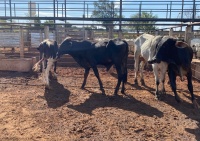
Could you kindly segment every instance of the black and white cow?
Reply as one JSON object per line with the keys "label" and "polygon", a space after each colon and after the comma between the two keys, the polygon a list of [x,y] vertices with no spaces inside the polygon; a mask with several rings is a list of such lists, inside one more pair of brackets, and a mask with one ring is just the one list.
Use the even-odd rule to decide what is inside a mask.
{"label": "black and white cow", "polygon": [[78,64],[84,68],[85,70],[84,76],[84,80],[81,87],[82,89],[85,87],[90,68],[92,68],[98,80],[99,84],[103,94],[105,93],[103,87],[103,85],[98,72],[97,65],[102,65],[106,67],[108,71],[113,64],[114,64],[116,68],[118,76],[118,82],[114,93],[116,96],[122,81],[122,88],[121,92],[124,93],[125,89],[125,86],[124,86],[127,81],[127,67],[128,49],[128,45],[126,41],[116,39],[116,40],[101,41],[96,43],[92,43],[88,41],[80,41],[80,42],[72,40],[71,38],[66,38],[61,44],[58,53],[57,57],[59,58],[60,56],[64,54],[68,54],[72,56]]}
{"label": "black and white cow", "polygon": [[[57,42],[49,39],[45,39],[47,40],[42,41],[39,46],[38,48],[37,48],[40,53],[40,60],[33,66],[33,70],[36,71],[41,71],[43,74],[43,79],[46,86],[46,88],[47,88],[51,87],[49,85],[49,73],[52,67],[54,66],[54,71],[53,76],[56,80],[57,76],[56,71],[57,60],[56,62],[56,55],[58,51],[58,46]],[[40,67],[40,65],[42,62],[42,67]]]}
{"label": "black and white cow", "polygon": [[166,38],[162,38],[162,39],[157,46],[155,57],[151,60],[147,62],[152,63],[159,63],[162,61],[167,63],[168,65],[168,74],[171,87],[173,92],[174,92],[176,101],[180,103],[180,99],[176,91],[176,76],[180,76],[180,77],[182,81],[184,80],[183,77],[186,76],[187,78],[188,84],[188,88],[190,92],[191,96],[191,99],[193,103],[196,108],[199,108],[199,106],[195,99],[195,97],[193,93],[192,76],[191,62],[192,62],[193,55],[193,51],[191,47],[186,43],[178,40],[171,37],[164,37]]}

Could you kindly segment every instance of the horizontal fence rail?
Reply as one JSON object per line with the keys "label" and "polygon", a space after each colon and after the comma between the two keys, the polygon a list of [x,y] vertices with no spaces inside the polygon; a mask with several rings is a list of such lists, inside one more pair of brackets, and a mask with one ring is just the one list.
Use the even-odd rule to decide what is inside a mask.
{"label": "horizontal fence rail", "polygon": [[[123,0],[109,1],[114,4],[112,8],[108,7],[109,11],[115,13],[112,17],[108,17],[105,15],[101,17],[95,18],[91,16],[93,11],[95,10],[94,3],[99,1],[93,1],[87,0],[83,1],[77,0],[74,1],[70,0],[53,0],[49,1],[43,0],[33,0],[29,1],[25,0],[2,0],[0,3],[0,19],[8,20],[12,23],[33,23],[34,20],[52,20],[56,23],[61,23],[65,24],[68,22],[74,24],[78,24],[77,21],[82,22],[81,24],[94,24],[94,22],[99,21],[105,20],[110,21],[115,21],[119,24],[123,21],[158,21],[154,24],[166,24],[166,22],[198,22],[200,17],[200,0],[188,0],[180,1],[182,0],[164,1],[160,1],[156,0],[148,1]],[[141,17],[142,12],[152,13],[158,17],[155,18],[149,18]],[[131,18],[129,17],[136,14],[140,16],[137,18]]]}

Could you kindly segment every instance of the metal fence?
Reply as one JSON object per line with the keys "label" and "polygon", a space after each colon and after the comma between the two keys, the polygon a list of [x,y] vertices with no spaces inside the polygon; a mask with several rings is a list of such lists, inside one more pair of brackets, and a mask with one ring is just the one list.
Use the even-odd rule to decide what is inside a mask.
{"label": "metal fence", "polygon": [[[197,22],[200,16],[199,14],[200,8],[200,0],[181,0],[161,1],[155,0],[147,1],[123,0],[109,1],[112,3],[112,7],[108,7],[105,10],[116,13],[118,14],[108,17],[107,15],[103,15],[100,17],[96,17],[94,18],[91,16],[96,7],[94,6],[94,2],[97,2],[97,0],[90,1],[90,0],[81,1],[79,0],[54,0],[50,1],[42,0],[33,0],[29,1],[25,0],[5,0],[0,2],[0,19],[10,20],[10,22],[15,22],[23,23],[25,22],[34,23],[35,20],[52,20],[56,23],[64,23],[68,22],[73,25],[88,25],[95,24],[95,21],[100,21],[104,20],[111,21],[115,21],[119,24],[128,26],[129,24],[121,22],[122,21],[157,21],[156,24],[159,25],[172,25],[181,24],[175,22]],[[158,17],[149,19],[141,16],[143,12],[152,13]],[[130,18],[130,16],[137,14],[140,16],[136,18]]]}
{"label": "metal fence", "polygon": [[192,72],[193,76],[192,74],[193,78],[194,78],[199,81],[200,81],[200,61],[196,61],[198,62],[194,61],[192,64]]}

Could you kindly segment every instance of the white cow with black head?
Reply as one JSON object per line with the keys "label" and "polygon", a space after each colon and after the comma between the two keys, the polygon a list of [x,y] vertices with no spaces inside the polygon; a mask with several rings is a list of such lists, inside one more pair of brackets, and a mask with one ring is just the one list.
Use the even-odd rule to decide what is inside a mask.
{"label": "white cow with black head", "polygon": [[[135,39],[134,55],[135,63],[134,65],[135,69],[135,76],[134,80],[135,84],[139,84],[138,83],[137,79],[139,70],[139,64],[140,66],[140,81],[142,85],[145,85],[143,74],[144,67],[148,60],[151,60],[154,55],[155,55],[156,49],[157,44],[160,42],[163,37],[161,36],[154,36],[146,33],[139,36],[139,37]],[[165,73],[167,70],[167,63],[163,62],[159,63],[161,64],[152,64],[153,71],[154,73],[156,86],[156,90],[155,94],[156,98],[159,98],[159,92],[158,87],[161,82],[162,84],[161,93],[165,93],[165,89],[164,85],[165,79]],[[160,73],[161,75],[159,76],[159,71],[163,71]]]}

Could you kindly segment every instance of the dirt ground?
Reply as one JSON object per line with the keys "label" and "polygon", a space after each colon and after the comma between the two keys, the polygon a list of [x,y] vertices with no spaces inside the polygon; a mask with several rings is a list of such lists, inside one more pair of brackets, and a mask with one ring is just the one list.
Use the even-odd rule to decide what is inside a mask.
{"label": "dirt ground", "polygon": [[[117,82],[116,73],[112,74],[107,73],[103,68],[98,70],[104,85],[106,96],[101,94],[97,80],[92,71],[90,73],[85,90],[80,89],[83,79],[83,74],[84,70],[80,68],[64,68],[58,67],[58,81],[51,80],[52,91],[45,89],[42,80],[35,74],[29,73],[7,72],[0,72],[0,141],[25,141],[29,140],[40,141],[146,141],[172,141],[200,141],[200,110],[194,109],[191,103],[190,95],[187,89],[186,81],[182,82],[178,78],[177,83],[177,87],[179,95],[182,99],[182,103],[177,103],[171,90],[168,84],[165,84],[167,93],[160,102],[154,98],[154,78],[152,72],[145,72],[145,78],[146,86],[137,86],[133,84],[134,74],[133,70],[128,70],[128,82],[126,85],[126,94],[119,93],[119,97],[113,97],[113,93]],[[194,80],[193,82],[194,90],[198,103],[200,104],[200,83]]]}

